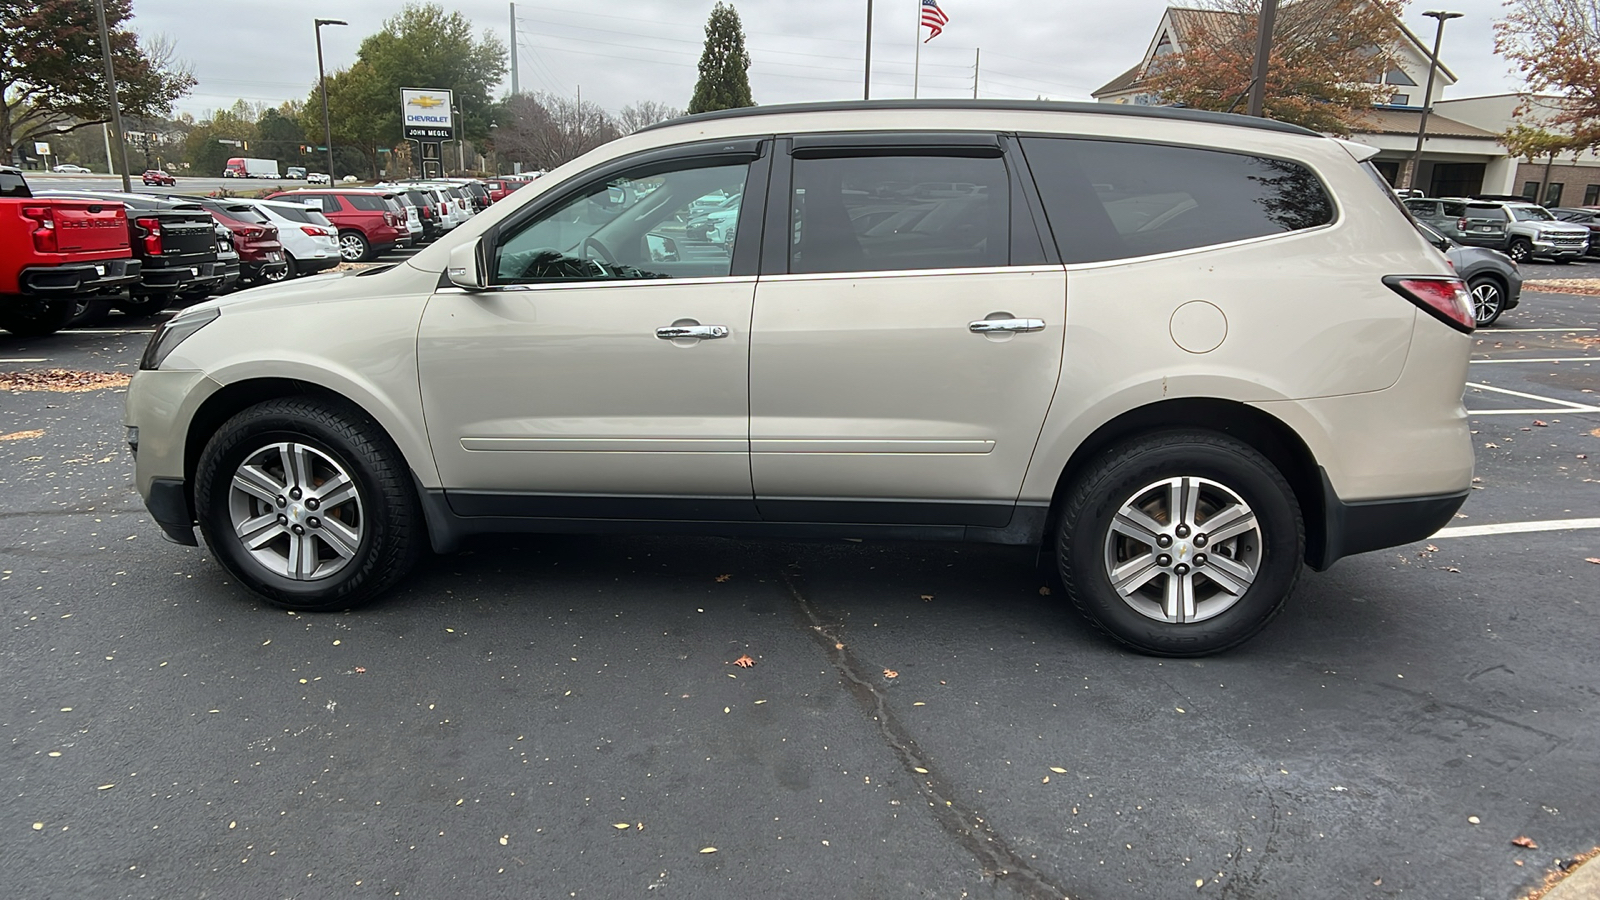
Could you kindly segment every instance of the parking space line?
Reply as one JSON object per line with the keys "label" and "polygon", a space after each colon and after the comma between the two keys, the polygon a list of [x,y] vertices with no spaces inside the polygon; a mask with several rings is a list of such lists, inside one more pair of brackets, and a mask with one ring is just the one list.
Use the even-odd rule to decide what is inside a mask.
{"label": "parking space line", "polygon": [[1482,334],[1513,333],[1554,332],[1589,332],[1596,331],[1596,328],[1582,327],[1574,328],[1496,328],[1491,332],[1478,332]]}
{"label": "parking space line", "polygon": [[[1480,389],[1537,401],[1548,404],[1560,404],[1565,409],[1547,410],[1541,410],[1547,412],[1600,412],[1600,406],[1581,404],[1550,397],[1527,393],[1494,386],[1489,384],[1468,382],[1467,387]],[[1509,414],[1522,411],[1496,411],[1482,411],[1475,414]]]}
{"label": "parking space line", "polygon": [[1600,529],[1600,518],[1575,518],[1569,519],[1517,522],[1472,526],[1460,526],[1443,528],[1434,534],[1432,538],[1454,538],[1517,533],[1527,533],[1572,530]]}
{"label": "parking space line", "polygon": [[1587,357],[1512,359],[1481,359],[1471,360],[1470,364],[1495,364],[1518,363],[1552,363],[1575,362],[1587,362],[1600,361],[1600,356],[1589,356]]}
{"label": "parking space line", "polygon": [[35,363],[48,362],[48,358],[0,358],[0,364],[21,363]]}

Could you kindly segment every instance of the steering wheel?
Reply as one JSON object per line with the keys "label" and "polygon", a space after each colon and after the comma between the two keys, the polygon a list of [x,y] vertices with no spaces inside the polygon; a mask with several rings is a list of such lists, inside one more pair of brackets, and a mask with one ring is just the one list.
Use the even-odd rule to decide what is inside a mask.
{"label": "steering wheel", "polygon": [[583,251],[586,257],[599,260],[612,266],[616,266],[616,260],[613,254],[597,239],[591,236],[586,238],[583,243]]}

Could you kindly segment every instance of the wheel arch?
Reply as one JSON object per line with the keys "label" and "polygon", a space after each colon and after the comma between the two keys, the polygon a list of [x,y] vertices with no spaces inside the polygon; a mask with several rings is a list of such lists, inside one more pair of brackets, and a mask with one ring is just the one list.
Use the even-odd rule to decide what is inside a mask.
{"label": "wheel arch", "polygon": [[1063,499],[1076,477],[1105,451],[1141,434],[1176,429],[1200,429],[1222,433],[1248,444],[1269,459],[1289,482],[1301,511],[1306,536],[1305,561],[1314,564],[1323,557],[1327,539],[1324,490],[1321,471],[1309,447],[1291,427],[1278,418],[1241,402],[1211,398],[1177,398],[1152,403],[1124,412],[1101,425],[1076,447],[1056,480],[1044,533],[1047,542],[1055,532]]}

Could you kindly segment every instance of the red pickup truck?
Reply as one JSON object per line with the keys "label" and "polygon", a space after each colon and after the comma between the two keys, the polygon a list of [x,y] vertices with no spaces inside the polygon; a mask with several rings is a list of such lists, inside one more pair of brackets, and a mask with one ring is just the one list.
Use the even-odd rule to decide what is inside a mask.
{"label": "red pickup truck", "polygon": [[58,198],[34,198],[19,170],[0,165],[0,327],[19,336],[41,336],[57,331],[71,320],[81,297],[120,290],[139,281],[142,263],[132,257],[126,210],[120,203]]}

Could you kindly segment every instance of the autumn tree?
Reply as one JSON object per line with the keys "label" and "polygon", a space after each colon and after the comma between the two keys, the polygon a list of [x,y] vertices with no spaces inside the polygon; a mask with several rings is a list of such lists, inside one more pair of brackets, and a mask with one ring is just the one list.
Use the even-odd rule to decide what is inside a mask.
{"label": "autumn tree", "polygon": [[1507,18],[1496,23],[1496,51],[1520,69],[1530,92],[1560,94],[1564,101],[1549,106],[1540,117],[1544,128],[1568,135],[1568,149],[1592,149],[1600,146],[1600,0],[1509,0]]}
{"label": "autumn tree", "polygon": [[[1381,79],[1395,64],[1391,49],[1404,39],[1399,19],[1402,0],[1292,0],[1279,7],[1265,89],[1264,113],[1268,118],[1299,124],[1314,131],[1347,134],[1362,123],[1364,113],[1388,97]],[[1180,49],[1154,59],[1143,79],[1144,88],[1169,103],[1213,111],[1238,110],[1253,83],[1260,5],[1259,0],[1202,0],[1197,8],[1172,10],[1181,21]]]}
{"label": "autumn tree", "polygon": [[716,110],[754,106],[748,78],[748,70],[751,64],[740,19],[735,9],[719,0],[710,15],[706,26],[704,49],[698,64],[699,77],[688,110],[691,114]]}
{"label": "autumn tree", "polygon": [[616,119],[616,123],[621,132],[625,134],[632,133],[650,125],[682,116],[682,110],[656,101],[641,101],[641,102],[623,107]]}
{"label": "autumn tree", "polygon": [[502,160],[522,163],[525,168],[552,169],[620,136],[618,124],[601,108],[592,102],[580,102],[573,98],[548,94],[520,94],[505,99],[496,110],[495,148]]}
{"label": "autumn tree", "polygon": [[[28,142],[107,121],[110,114],[95,5],[81,0],[0,0],[0,162],[14,162],[17,149]],[[132,14],[131,0],[106,0],[105,8],[121,109],[130,116],[153,117],[169,115],[173,101],[187,93],[196,82],[187,69],[174,60],[171,42],[159,39],[142,42],[126,25]]]}

